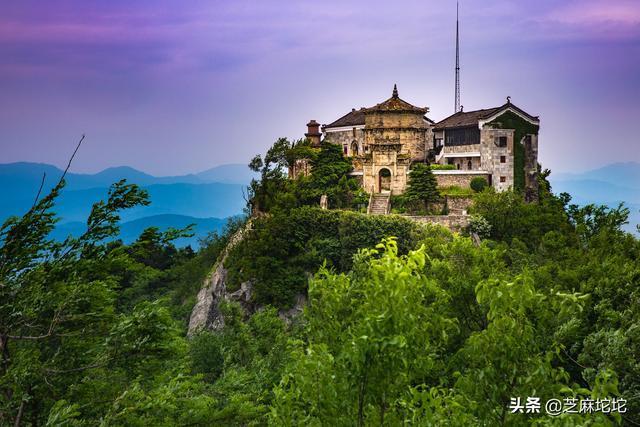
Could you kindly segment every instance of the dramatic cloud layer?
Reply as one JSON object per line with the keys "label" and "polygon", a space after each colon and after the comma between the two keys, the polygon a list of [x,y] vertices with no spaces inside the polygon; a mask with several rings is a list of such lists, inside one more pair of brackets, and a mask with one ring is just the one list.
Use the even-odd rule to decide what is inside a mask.
{"label": "dramatic cloud layer", "polygon": [[[368,106],[389,97],[393,83],[398,83],[401,96],[414,104],[430,106],[433,120],[452,114],[455,2],[414,0],[398,2],[374,1],[341,2],[239,1],[116,1],[102,2],[69,0],[52,2],[28,1],[2,3],[0,12],[0,162],[27,160],[63,164],[80,133],[87,132],[87,144],[77,160],[76,170],[92,171],[109,166],[127,164],[155,174],[175,174],[205,169],[221,163],[245,162],[280,136],[300,137],[310,117],[327,124],[353,107]],[[509,94],[517,105],[542,117],[541,158],[545,166],[558,170],[577,170],[619,160],[640,160],[636,122],[640,113],[640,4],[635,0],[593,0],[512,2],[507,0],[461,1],[462,71],[462,102],[467,110],[500,105]]]}

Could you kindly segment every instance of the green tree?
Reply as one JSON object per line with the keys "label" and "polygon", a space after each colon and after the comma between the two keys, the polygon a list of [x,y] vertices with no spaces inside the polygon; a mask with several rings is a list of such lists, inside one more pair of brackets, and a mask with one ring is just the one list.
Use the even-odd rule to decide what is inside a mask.
{"label": "green tree", "polygon": [[429,212],[429,206],[432,204],[441,200],[441,196],[438,187],[437,181],[429,166],[422,163],[416,163],[413,166],[409,175],[405,197],[408,201],[422,203],[425,211]]}
{"label": "green tree", "polygon": [[35,423],[51,401],[49,386],[63,388],[77,380],[83,372],[108,363],[110,355],[98,349],[114,318],[114,281],[91,277],[91,267],[96,261],[110,257],[109,246],[101,243],[118,233],[119,211],[147,203],[147,194],[136,186],[120,181],[110,188],[107,200],[95,203],[88,218],[85,232],[78,238],[70,237],[60,243],[47,239],[57,219],[51,210],[64,185],[62,178],[49,194],[36,203],[24,216],[10,218],[0,228],[0,363],[0,393],[4,396],[0,405],[0,421],[13,418],[16,425],[20,425],[22,419],[30,419]]}

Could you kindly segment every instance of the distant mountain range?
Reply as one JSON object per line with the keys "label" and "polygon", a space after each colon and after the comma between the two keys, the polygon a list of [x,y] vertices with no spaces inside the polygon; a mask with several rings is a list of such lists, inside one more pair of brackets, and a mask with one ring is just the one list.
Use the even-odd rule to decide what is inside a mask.
{"label": "distant mountain range", "polygon": [[[123,223],[120,224],[120,233],[119,238],[128,244],[136,240],[144,230],[150,227],[157,227],[161,230],[165,230],[171,227],[178,229],[184,228],[194,223],[194,236],[189,238],[180,238],[175,241],[176,245],[182,247],[189,245],[196,248],[199,240],[206,237],[209,233],[214,231],[221,232],[227,224],[228,219],[210,218],[197,218],[181,215],[163,214],[165,215],[154,215]],[[70,235],[77,237],[83,233],[86,229],[86,223],[82,222],[69,222],[58,225],[51,235],[54,239],[63,240]]]}
{"label": "distant mountain range", "polygon": [[563,192],[571,194],[573,203],[583,204],[593,203],[614,206],[623,201],[630,210],[630,223],[626,228],[630,231],[636,231],[636,224],[640,224],[640,163],[632,162],[610,164],[604,167],[580,173],[567,173],[551,174],[550,179],[552,186],[552,191],[557,194]]}
{"label": "distant mountain range", "polygon": [[[197,245],[198,238],[205,236],[208,232],[222,229],[228,218],[242,214],[245,203],[243,191],[255,174],[244,165],[230,164],[216,167],[199,173],[180,176],[156,177],[129,167],[113,167],[95,174],[68,173],[67,184],[56,206],[56,211],[61,220],[53,234],[57,239],[81,232],[92,204],[106,197],[109,185],[123,178],[146,189],[150,193],[151,205],[123,212],[121,226],[121,238],[127,242],[134,240],[148,226],[181,228],[191,223],[196,224],[195,237],[176,242],[181,245]],[[573,202],[579,204],[595,203],[615,206],[622,201],[631,209],[629,231],[636,231],[635,225],[640,223],[640,163],[629,162],[611,164],[598,169],[579,173],[568,173],[550,174],[553,193],[567,192],[572,195]],[[43,194],[47,192],[58,180],[62,173],[59,168],[46,164],[21,162],[0,165],[0,223],[12,215],[20,215],[27,211],[32,204],[44,174],[46,178]]]}
{"label": "distant mountain range", "polygon": [[[196,237],[177,242],[181,244],[194,244],[209,231],[220,230],[226,222],[226,218],[242,214],[245,203],[243,191],[255,175],[246,165],[230,164],[216,167],[199,173],[180,176],[156,177],[129,167],[113,167],[95,174],[68,173],[66,177],[67,184],[56,205],[56,213],[61,219],[53,236],[59,239],[81,231],[93,203],[105,199],[110,185],[122,179],[139,185],[149,192],[151,205],[132,209],[122,213],[121,236],[125,241],[130,241],[148,226],[156,225],[163,229],[169,227],[183,227],[191,223],[196,223]],[[10,216],[23,214],[31,207],[44,173],[46,177],[43,194],[47,193],[58,181],[63,171],[53,165],[21,162],[0,165],[0,223]]]}

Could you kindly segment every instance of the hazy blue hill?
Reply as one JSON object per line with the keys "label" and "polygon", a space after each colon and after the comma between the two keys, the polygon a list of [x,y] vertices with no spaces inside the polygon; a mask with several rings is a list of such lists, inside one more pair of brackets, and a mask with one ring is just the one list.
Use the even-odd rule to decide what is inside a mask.
{"label": "hazy blue hill", "polygon": [[239,164],[227,164],[215,167],[199,173],[198,172],[197,177],[206,182],[221,182],[230,183],[249,184],[252,178],[258,178],[258,174],[250,170],[247,165]]}
{"label": "hazy blue hill", "polygon": [[127,166],[121,166],[108,168],[98,173],[91,175],[84,174],[79,176],[75,175],[69,179],[70,187],[75,189],[80,187],[79,183],[74,183],[78,178],[82,178],[83,182],[82,188],[87,188],[107,186],[122,179],[125,179],[129,182],[135,183],[139,185],[149,185],[155,183],[157,178],[155,177]]}
{"label": "hazy blue hill", "polygon": [[[72,190],[77,190],[109,186],[113,183],[123,179],[139,185],[165,184],[172,183],[201,183],[205,182],[193,174],[181,176],[155,177],[127,166],[108,168],[95,174],[82,174],[70,172],[66,175],[67,189]],[[3,190],[18,193],[26,192],[35,194],[41,182],[43,173],[46,173],[45,189],[50,189],[61,177],[63,170],[51,165],[39,163],[18,162],[20,163],[0,164],[0,185]]]}
{"label": "hazy blue hill", "polygon": [[156,185],[145,187],[150,193],[151,205],[147,207],[132,209],[128,216],[132,219],[150,215],[165,214],[178,214],[196,217],[215,217],[222,218],[241,214],[246,203],[242,194],[243,186],[236,184],[212,183],[208,184],[178,184]]}
{"label": "hazy blue hill", "polygon": [[[182,215],[175,215],[167,214],[146,217],[131,221],[121,223],[120,227],[121,231],[119,237],[126,243],[130,243],[136,240],[143,230],[152,226],[157,227],[163,231],[171,227],[176,228],[183,228],[191,224],[195,224],[194,236],[190,238],[182,238],[175,241],[176,245],[183,247],[189,245],[196,247],[198,243],[198,239],[206,237],[210,232],[217,231],[222,231],[227,223],[227,219],[213,218],[198,218]],[[86,226],[85,222],[75,221],[66,223],[59,224],[51,234],[52,237],[58,240],[62,240],[70,235],[77,236],[86,231]]]}
{"label": "hazy blue hill", "polygon": [[[210,170],[209,178],[219,178],[221,182],[209,182],[194,174],[170,177],[155,177],[129,167],[119,167],[109,168],[96,174],[84,174],[68,173],[67,178],[67,185],[60,198],[56,210],[65,222],[81,221],[85,220],[93,203],[106,197],[108,186],[124,178],[129,182],[138,184],[149,191],[152,203],[150,206],[136,209],[126,213],[123,220],[131,220],[153,215],[172,214],[204,218],[217,217],[222,218],[240,214],[245,204],[241,188],[250,181],[247,174],[242,175],[239,165],[230,165],[230,168],[220,167]],[[59,179],[63,171],[55,166],[38,163],[18,162],[20,163],[0,164],[0,222],[10,215],[20,215],[27,211],[32,204],[41,182],[43,173],[47,173],[43,194],[47,193]],[[245,165],[243,168],[250,172]]]}
{"label": "hazy blue hill", "polygon": [[[133,208],[122,213],[122,221],[129,221],[154,215],[171,214],[204,218],[213,217],[224,218],[241,214],[245,204],[242,194],[242,186],[233,184],[210,183],[212,184],[164,184],[143,186],[149,193],[151,204],[148,206]],[[90,211],[92,204],[107,197],[107,188],[94,188],[85,190],[63,191],[55,210],[64,222],[82,221],[86,219]]]}
{"label": "hazy blue hill", "polygon": [[557,180],[552,180],[552,188],[554,193],[566,192],[572,195],[573,200],[578,203],[590,203],[594,202],[605,203],[616,203],[622,201],[629,203],[640,203],[640,189],[631,188],[613,184],[608,182],[591,179],[585,179]]}
{"label": "hazy blue hill", "polygon": [[[253,177],[258,176],[245,165],[233,164],[218,166],[196,174],[156,177],[127,166],[111,167],[95,174],[84,174],[69,172],[66,178],[68,190],[78,190],[102,187],[107,187],[113,183],[123,179],[142,186],[158,184],[188,183],[192,184],[211,183],[215,182],[248,185]],[[59,179],[64,171],[50,164],[23,162],[16,163],[0,164],[0,188],[2,192],[21,195],[25,193],[35,196],[41,182],[43,173],[46,173],[45,190],[50,189]]]}
{"label": "hazy blue hill", "polygon": [[624,228],[632,232],[636,232],[636,225],[640,223],[640,164],[630,162],[626,163],[615,163],[598,169],[577,174],[551,174],[550,178],[553,192],[557,194],[563,192],[571,194],[573,203],[582,205],[591,203],[608,205],[613,208],[623,201],[630,210],[629,224]]}
{"label": "hazy blue hill", "polygon": [[634,162],[620,162],[607,165],[603,167],[596,169],[580,173],[560,173],[553,178],[560,181],[592,180],[603,181],[617,186],[640,189],[640,163]]}
{"label": "hazy blue hill", "polygon": [[[150,175],[127,166],[119,166],[106,169],[94,175],[84,175],[87,177],[91,176],[97,185],[86,186],[83,188],[89,188],[99,186],[107,186],[122,179],[127,179],[127,181],[141,185],[165,184],[182,183],[189,183],[196,184],[208,182],[217,182],[215,181],[206,181],[193,174],[174,176],[168,176],[158,177]],[[219,182],[226,182],[224,181],[216,181]]]}

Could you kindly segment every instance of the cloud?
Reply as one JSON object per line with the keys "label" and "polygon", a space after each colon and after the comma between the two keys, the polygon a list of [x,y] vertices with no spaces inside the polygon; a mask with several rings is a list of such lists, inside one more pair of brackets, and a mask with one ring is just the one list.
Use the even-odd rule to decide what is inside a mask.
{"label": "cloud", "polygon": [[536,20],[553,34],[560,35],[570,38],[609,41],[613,40],[640,39],[640,3],[636,0],[574,0],[554,6],[545,14]]}

